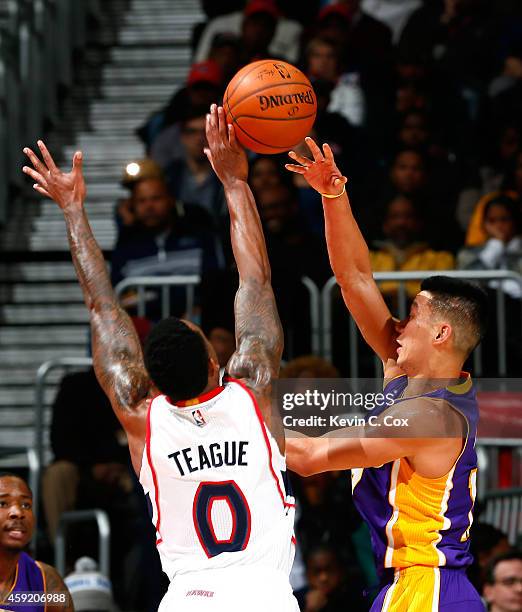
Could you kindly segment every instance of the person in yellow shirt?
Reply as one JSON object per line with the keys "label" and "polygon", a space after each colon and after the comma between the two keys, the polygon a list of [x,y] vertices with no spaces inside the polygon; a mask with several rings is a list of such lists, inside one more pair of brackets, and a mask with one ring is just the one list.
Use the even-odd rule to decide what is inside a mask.
{"label": "person in yellow shirt", "polygon": [[[434,251],[427,242],[421,240],[423,225],[423,221],[421,213],[413,200],[401,195],[397,195],[387,204],[382,229],[385,240],[373,242],[375,249],[370,251],[371,265],[374,272],[426,270],[447,270],[455,268],[455,261],[453,255],[446,251]],[[382,293],[392,300],[396,298],[399,284],[395,282],[384,282],[379,284]],[[420,281],[408,281],[406,285],[408,298],[413,299],[420,290]]]}

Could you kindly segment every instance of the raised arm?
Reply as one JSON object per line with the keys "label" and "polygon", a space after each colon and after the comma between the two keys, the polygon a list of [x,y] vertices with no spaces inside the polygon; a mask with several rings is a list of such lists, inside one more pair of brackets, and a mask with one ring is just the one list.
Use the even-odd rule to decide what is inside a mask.
{"label": "raised arm", "polygon": [[34,189],[55,201],[63,211],[72,258],[89,313],[92,333],[92,347],[94,367],[98,381],[109,398],[117,416],[130,437],[145,438],[145,417],[144,400],[149,392],[151,383],[144,366],[140,341],[127,313],[120,307],[110,282],[103,255],[93,235],[84,207],[86,192],[82,169],[82,152],[74,153],[72,172],[66,173],[59,170],[43,142],[37,141],[43,158],[43,163],[30,148],[25,148],[24,152],[32,162],[34,168],[24,167],[23,171],[35,181]]}
{"label": "raised arm", "polygon": [[306,142],[313,156],[313,161],[292,151],[288,154],[298,164],[287,164],[286,169],[301,174],[313,188],[321,194],[324,211],[326,238],[329,257],[333,272],[341,289],[344,301],[366,341],[386,365],[388,359],[396,359],[395,325],[390,312],[373,278],[368,248],[352,213],[345,187],[347,180],[337,168],[331,149],[328,144],[323,144],[323,152],[311,138],[307,138]]}
{"label": "raised arm", "polygon": [[261,223],[253,195],[247,183],[248,165],[245,152],[236,141],[233,126],[227,125],[223,109],[213,104],[207,119],[207,133],[208,147],[205,151],[217,175],[223,184],[230,214],[231,242],[240,280],[235,302],[235,318],[237,350],[229,362],[229,373],[235,377],[247,379],[252,387],[262,393],[268,391],[272,379],[277,376],[283,347],[283,333],[271,284],[271,272]]}

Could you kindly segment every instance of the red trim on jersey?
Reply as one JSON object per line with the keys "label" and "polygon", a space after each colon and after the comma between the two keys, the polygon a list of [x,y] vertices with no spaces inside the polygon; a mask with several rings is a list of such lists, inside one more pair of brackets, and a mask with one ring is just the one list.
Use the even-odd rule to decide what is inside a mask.
{"label": "red trim on jersey", "polygon": [[200,404],[209,400],[216,396],[224,390],[226,386],[219,386],[206,393],[200,395],[194,398],[187,400],[182,400],[175,402],[171,400],[167,396],[167,400],[173,405],[179,407],[188,407]]}
{"label": "red trim on jersey", "polygon": [[297,543],[296,544],[296,539],[295,535],[292,535],[291,538],[291,542],[295,547]]}
{"label": "red trim on jersey", "polygon": [[265,423],[255,396],[251,390],[241,381],[228,376],[225,380],[239,384],[249,395],[253,403],[265,442],[268,454],[270,471],[276,483],[276,486],[283,504],[285,508],[291,507],[295,507],[295,504],[286,503],[285,497],[281,489],[279,480],[277,477],[272,464],[272,451],[266,430]]}
{"label": "red trim on jersey", "polygon": [[147,458],[152,476],[155,492],[155,501],[157,516],[157,521],[155,527],[155,529],[159,537],[156,542],[157,547],[162,541],[160,533],[161,514],[159,500],[159,489],[157,476],[153,465],[151,453],[151,435],[150,416],[154,398],[151,402],[148,409],[147,416],[146,441],[146,446]]}

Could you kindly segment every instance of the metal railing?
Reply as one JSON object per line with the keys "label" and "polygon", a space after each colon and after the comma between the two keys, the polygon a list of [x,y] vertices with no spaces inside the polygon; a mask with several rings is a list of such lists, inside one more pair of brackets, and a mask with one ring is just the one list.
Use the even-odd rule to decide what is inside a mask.
{"label": "metal railing", "polygon": [[101,9],[100,0],[3,0],[0,4],[0,224],[6,221],[8,201],[9,185],[22,185],[23,175],[20,170],[22,159],[21,148],[42,136],[46,120],[55,121],[57,117],[57,90],[59,86],[67,88],[72,84],[73,51],[84,46],[87,18],[89,14],[99,16]]}
{"label": "metal railing", "polygon": [[109,517],[106,512],[100,509],[87,510],[71,511],[62,513],[58,526],[55,542],[55,562],[56,568],[61,576],[65,576],[66,568],[66,533],[68,525],[79,523],[83,523],[89,521],[95,521],[98,529],[99,553],[99,571],[108,578],[110,578],[110,537],[111,533]]}
{"label": "metal railing", "polygon": [[[171,300],[170,287],[186,287],[186,297],[185,310],[188,317],[193,313],[195,289],[200,281],[200,277],[196,275],[159,276],[142,276],[130,277],[123,280],[115,287],[115,292],[120,299],[128,289],[133,288],[137,289],[137,315],[146,316],[147,298],[145,288],[150,287],[158,287],[160,291],[161,317],[165,318],[171,314]],[[313,353],[320,354],[321,348],[320,292],[317,286],[310,278],[305,276],[300,279],[309,296],[311,349]]]}
{"label": "metal railing", "polygon": [[[438,270],[434,271],[386,272],[375,272],[373,276],[377,283],[381,282],[390,281],[398,283],[398,314],[401,319],[406,318],[408,301],[405,282],[410,281],[419,281],[437,275],[443,275],[465,280],[486,281],[492,281],[513,280],[519,283],[522,289],[522,276],[514,272],[502,270],[488,271],[459,271],[453,270],[445,271]],[[322,345],[322,355],[325,359],[332,360],[332,291],[337,284],[334,276],[326,282],[321,292]],[[505,376],[507,372],[506,329],[505,307],[506,305],[505,294],[500,284],[496,289],[496,320],[498,359],[498,370],[500,376]],[[358,332],[354,320],[350,316],[348,341],[350,359],[349,370],[350,378],[356,378],[359,374]],[[480,345],[473,355],[474,371],[476,376],[482,376],[482,359]],[[380,361],[375,359],[375,376],[382,376],[382,367]],[[522,315],[522,299],[521,301],[521,317]]]}
{"label": "metal railing", "polygon": [[90,367],[92,364],[92,359],[87,357],[69,357],[67,358],[60,358],[48,361],[41,364],[37,371],[34,389],[35,393],[34,416],[34,449],[36,456],[36,473],[32,488],[33,492],[33,513],[38,517],[38,513],[40,498],[40,489],[41,473],[46,464],[45,458],[44,437],[45,390],[48,376],[51,372],[57,369],[67,370],[72,368],[85,367]]}
{"label": "metal railing", "polygon": [[194,312],[195,289],[201,280],[199,275],[174,275],[172,276],[137,276],[127,278],[119,282],[115,288],[116,295],[121,299],[124,292],[131,288],[137,288],[137,312],[138,316],[145,316],[147,298],[145,290],[148,287],[156,287],[160,288],[161,294],[161,314],[162,318],[168,317],[171,312],[171,294],[169,289],[173,287],[184,287],[186,291],[185,311],[189,319]]}
{"label": "metal railing", "polygon": [[484,499],[484,509],[481,515],[481,520],[496,527],[506,534],[507,534],[510,545],[515,546],[519,538],[522,534],[522,488],[515,488],[511,489],[494,490],[486,492]]}

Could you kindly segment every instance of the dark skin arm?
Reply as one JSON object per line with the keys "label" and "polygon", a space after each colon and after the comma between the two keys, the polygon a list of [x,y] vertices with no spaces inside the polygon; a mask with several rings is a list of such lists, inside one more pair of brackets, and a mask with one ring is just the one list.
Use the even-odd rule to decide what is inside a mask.
{"label": "dark skin arm", "polygon": [[75,153],[71,172],[65,173],[59,170],[43,142],[38,140],[38,145],[43,158],[43,163],[30,148],[24,150],[34,167],[24,167],[23,171],[35,181],[35,190],[55,201],[64,214],[71,254],[89,314],[92,334],[92,348],[94,368],[98,381],[110,400],[116,415],[128,435],[131,454],[135,470],[139,473],[146,431],[147,401],[152,385],[145,368],[139,339],[132,323],[126,312],[120,307],[113,290],[102,253],[93,235],[84,207],[86,192],[82,171],[82,152]]}
{"label": "dark skin arm", "polygon": [[279,416],[272,413],[270,397],[272,380],[278,376],[283,346],[283,333],[271,284],[271,272],[261,223],[253,195],[247,183],[248,164],[245,152],[236,140],[233,126],[227,125],[223,109],[212,104],[206,127],[208,147],[205,151],[217,175],[223,184],[230,215],[231,239],[234,256],[238,268],[240,281],[235,300],[236,351],[228,363],[228,372],[234,377],[244,379],[255,393],[266,423],[282,450],[284,446],[284,436]]}
{"label": "dark skin arm", "polygon": [[74,607],[72,598],[63,580],[55,568],[42,562],[38,562],[45,577],[46,594],[54,593],[61,595],[66,594],[66,603],[49,604],[45,607],[46,612],[74,612]]}
{"label": "dark skin arm", "polygon": [[[385,377],[390,378],[402,373],[395,363],[397,355],[395,322],[373,278],[368,248],[353,215],[347,194],[343,193],[339,198],[322,198],[325,220],[325,228],[328,252],[333,272],[340,287],[346,305],[366,341],[382,360],[385,366]],[[292,151],[288,154],[298,164],[287,164],[286,169],[302,175],[313,189],[322,194],[337,195],[342,192],[347,180],[337,168],[331,149],[328,144],[324,144],[322,151],[310,137],[306,141],[314,159],[307,158]]]}

